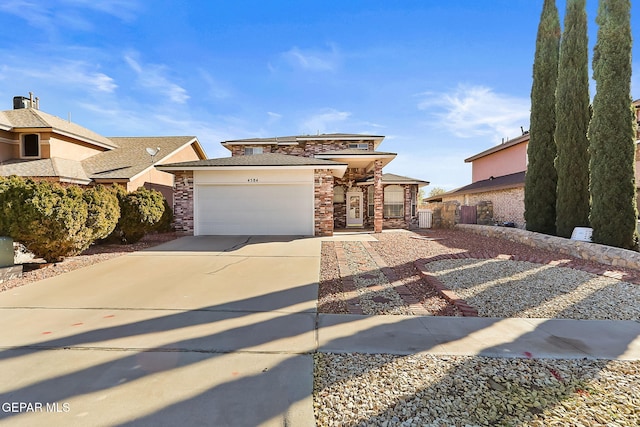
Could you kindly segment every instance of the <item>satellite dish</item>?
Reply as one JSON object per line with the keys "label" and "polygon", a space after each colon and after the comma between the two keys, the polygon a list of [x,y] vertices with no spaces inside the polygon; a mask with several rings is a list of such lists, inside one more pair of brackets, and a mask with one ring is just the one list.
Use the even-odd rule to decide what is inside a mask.
{"label": "satellite dish", "polygon": [[146,150],[149,155],[153,157],[154,156],[160,151],[160,147],[158,147],[155,149],[147,147]]}
{"label": "satellite dish", "polygon": [[151,156],[151,160],[153,164],[154,158],[158,153],[160,151],[160,147],[154,148],[147,147],[146,150],[146,152]]}

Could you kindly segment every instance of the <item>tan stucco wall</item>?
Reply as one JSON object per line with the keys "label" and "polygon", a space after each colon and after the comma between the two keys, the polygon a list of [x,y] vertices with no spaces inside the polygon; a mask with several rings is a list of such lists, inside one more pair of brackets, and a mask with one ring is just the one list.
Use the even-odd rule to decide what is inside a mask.
{"label": "tan stucco wall", "polygon": [[[105,150],[95,148],[85,145],[76,143],[57,137],[51,137],[49,140],[49,145],[50,157],[55,157],[76,160],[80,161],[99,153]],[[42,135],[43,139],[46,135]]]}
{"label": "tan stucco wall", "polygon": [[8,132],[0,131],[0,162],[8,160],[14,158],[14,152],[17,145],[7,141],[11,139],[12,135]]}
{"label": "tan stucco wall", "polygon": [[488,179],[492,176],[496,177],[524,171],[527,169],[527,146],[528,140],[521,143],[476,160],[472,162],[472,182]]}
{"label": "tan stucco wall", "polygon": [[159,164],[165,164],[182,162],[196,160],[200,159],[197,153],[193,147],[193,144],[179,151],[166,159],[165,159]]}

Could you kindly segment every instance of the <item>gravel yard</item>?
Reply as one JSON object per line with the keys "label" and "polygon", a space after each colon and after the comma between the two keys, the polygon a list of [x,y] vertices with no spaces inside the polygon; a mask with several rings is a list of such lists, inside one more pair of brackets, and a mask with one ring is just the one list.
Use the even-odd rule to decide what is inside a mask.
{"label": "gravel yard", "polygon": [[[316,354],[315,359],[314,408],[317,426],[640,426],[640,361],[564,360],[417,355],[405,356],[382,354]],[[507,241],[453,230],[435,230],[425,233],[392,232],[379,234],[370,246],[404,283],[411,283],[410,290],[423,304],[429,297],[445,304],[428,282],[420,278],[414,262],[424,258],[426,270],[478,310],[480,316],[497,317],[517,316],[586,319],[638,319],[640,285],[584,270],[605,272],[616,277],[637,277],[637,271],[605,266]],[[339,313],[349,312],[344,295],[336,247],[349,247],[338,242],[327,242],[323,247],[319,309]],[[402,299],[388,298],[387,304],[406,305]],[[372,280],[375,276],[368,265],[362,273]],[[459,315],[449,304],[448,314]],[[385,307],[386,314],[395,313],[390,307]]]}

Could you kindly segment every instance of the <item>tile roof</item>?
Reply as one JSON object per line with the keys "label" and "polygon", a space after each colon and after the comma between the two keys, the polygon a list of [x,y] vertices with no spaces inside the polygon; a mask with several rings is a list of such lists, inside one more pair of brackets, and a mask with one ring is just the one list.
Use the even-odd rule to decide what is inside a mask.
{"label": "tile roof", "polygon": [[[130,179],[155,165],[161,164],[167,158],[186,145],[197,142],[197,138],[193,136],[179,136],[175,137],[114,137],[108,138],[120,147],[118,149],[106,151],[83,160],[82,165],[92,179]],[[146,150],[146,148],[161,148],[153,163],[151,157]]]}
{"label": "tile roof", "polygon": [[8,110],[2,111],[0,117],[0,123],[13,130],[17,130],[23,128],[49,128],[58,133],[71,136],[86,142],[92,143],[107,148],[116,148],[117,144],[107,138],[77,124],[33,108],[23,108],[25,109]]}
{"label": "tile roof", "polygon": [[346,166],[345,163],[336,162],[328,160],[318,159],[309,157],[295,156],[276,153],[264,153],[266,154],[245,155],[185,162],[162,165],[159,169],[167,168],[178,169],[182,167],[189,168],[212,167],[231,167],[254,166],[330,166]]}

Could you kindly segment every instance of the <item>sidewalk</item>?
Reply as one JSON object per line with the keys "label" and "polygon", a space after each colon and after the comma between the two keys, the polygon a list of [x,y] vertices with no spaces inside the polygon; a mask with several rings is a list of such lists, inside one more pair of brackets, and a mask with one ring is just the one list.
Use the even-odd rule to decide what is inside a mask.
{"label": "sidewalk", "polygon": [[440,355],[467,355],[493,357],[575,359],[640,360],[640,321],[608,321],[555,319],[455,317],[379,316],[318,314],[318,352],[345,353],[356,352],[370,354],[378,353],[405,354],[422,353]]}

